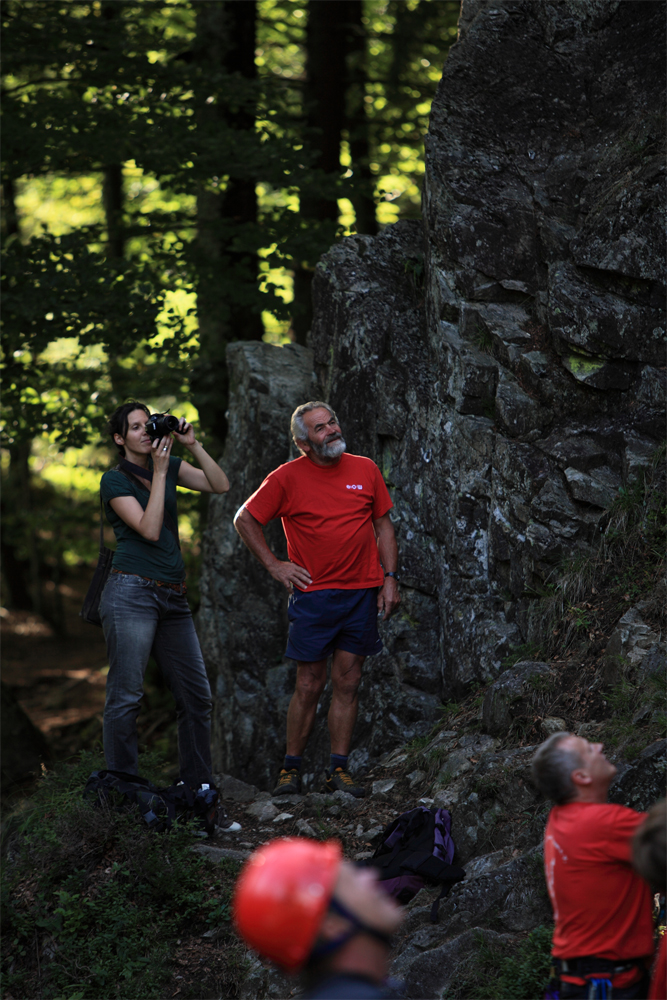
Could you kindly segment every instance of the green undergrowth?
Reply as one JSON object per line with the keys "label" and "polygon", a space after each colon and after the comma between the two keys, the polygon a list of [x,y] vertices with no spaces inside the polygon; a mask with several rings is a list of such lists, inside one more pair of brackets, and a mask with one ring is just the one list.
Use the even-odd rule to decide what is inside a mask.
{"label": "green undergrowth", "polygon": [[541,645],[537,643],[531,642],[512,647],[510,651],[501,661],[502,670],[507,670],[520,662],[529,661],[539,661],[544,660],[544,653]]}
{"label": "green undergrowth", "polygon": [[[230,898],[238,867],[233,861],[214,866],[191,848],[200,841],[190,825],[177,826],[168,834],[151,833],[136,812],[122,812],[94,806],[82,800],[82,791],[90,771],[103,765],[100,757],[86,752],[77,763],[62,765],[43,777],[35,794],[7,819],[3,841],[2,908],[2,996],[8,1000],[97,1000],[102,997],[138,1000],[171,996],[180,988],[179,997],[234,996],[244,975],[243,950],[231,931]],[[201,957],[196,984],[189,984],[180,953],[193,940]],[[147,756],[139,765],[142,772],[159,779],[160,762]],[[216,943],[202,943],[203,933],[217,928]]]}
{"label": "green undergrowth", "polygon": [[586,643],[595,628],[606,624],[599,620],[601,602],[607,615],[620,617],[629,606],[641,600],[656,601],[664,587],[667,544],[667,513],[665,445],[654,452],[651,462],[632,483],[620,489],[616,498],[600,520],[601,537],[594,550],[560,568],[556,581],[548,581],[543,597],[535,604],[529,647],[549,658]]}
{"label": "green undergrowth", "polygon": [[667,737],[667,693],[664,676],[662,672],[644,678],[640,684],[631,684],[627,679],[623,679],[606,693],[606,699],[611,713],[600,731],[600,738],[608,748],[612,748],[620,752],[624,758],[630,761],[636,758],[641,751],[656,740]]}
{"label": "green undergrowth", "polygon": [[482,932],[477,937],[476,947],[451,980],[443,995],[448,1000],[477,1000],[484,997],[492,997],[496,1000],[533,1000],[544,995],[544,988],[549,977],[552,930],[551,926],[541,925],[529,933],[527,937],[513,948],[505,942],[495,945],[486,941]]}

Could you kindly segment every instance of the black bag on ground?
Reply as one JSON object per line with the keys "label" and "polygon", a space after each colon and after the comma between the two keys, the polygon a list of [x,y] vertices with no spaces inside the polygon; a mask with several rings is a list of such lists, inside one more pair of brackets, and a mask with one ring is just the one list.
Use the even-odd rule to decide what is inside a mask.
{"label": "black bag on ground", "polygon": [[101,770],[92,772],[86,783],[83,794],[84,799],[93,800],[94,805],[104,805],[126,810],[137,809],[150,829],[156,832],[168,831],[176,820],[184,821],[195,820],[209,837],[215,832],[215,820],[219,798],[217,790],[212,786],[194,791],[183,784],[158,787],[143,777],[114,770]]}
{"label": "black bag on ground", "polygon": [[103,511],[102,500],[100,496],[100,535],[98,563],[86,595],[79,615],[87,622],[101,628],[102,624],[99,611],[101,596],[111,569],[114,551],[104,546],[103,521]]}
{"label": "black bag on ground", "polygon": [[380,879],[387,891],[403,904],[408,903],[424,885],[441,885],[441,892],[431,908],[431,923],[437,923],[440,900],[448,894],[453,884],[465,878],[465,870],[452,864],[455,847],[451,834],[451,815],[446,809],[419,807],[402,814],[385,828],[382,842],[371,859],[363,863],[380,870]]}

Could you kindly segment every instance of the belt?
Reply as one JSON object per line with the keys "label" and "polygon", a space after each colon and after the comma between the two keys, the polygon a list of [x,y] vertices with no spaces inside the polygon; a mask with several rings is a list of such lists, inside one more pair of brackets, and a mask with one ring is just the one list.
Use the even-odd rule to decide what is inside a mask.
{"label": "belt", "polygon": [[139,574],[131,573],[127,573],[118,569],[112,568],[110,572],[114,574],[133,576],[160,587],[165,587],[173,591],[178,594],[186,594],[187,590],[185,582],[177,583],[170,583],[146,577]]}
{"label": "belt", "polygon": [[636,967],[645,968],[645,963],[643,958],[619,960],[609,960],[592,956],[586,956],[570,959],[553,959],[557,972],[577,976],[584,976],[592,974],[602,974],[613,975],[630,970]]}

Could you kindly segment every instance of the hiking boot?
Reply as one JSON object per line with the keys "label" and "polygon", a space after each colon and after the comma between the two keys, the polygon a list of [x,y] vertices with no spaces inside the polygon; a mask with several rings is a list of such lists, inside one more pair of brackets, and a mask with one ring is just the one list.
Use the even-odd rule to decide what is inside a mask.
{"label": "hiking boot", "polygon": [[292,794],[301,794],[301,776],[299,771],[295,768],[288,770],[284,768],[279,772],[278,782],[272,793],[273,796],[278,796]]}
{"label": "hiking boot", "polygon": [[365,796],[365,789],[361,786],[355,784],[354,780],[348,771],[342,768],[338,767],[332,773],[327,770],[325,773],[325,787],[328,792],[333,792],[341,790],[350,794],[357,798],[361,798]]}
{"label": "hiking boot", "polygon": [[241,824],[228,817],[225,810],[222,806],[218,806],[215,818],[215,826],[217,831],[224,833],[236,833],[242,830]]}

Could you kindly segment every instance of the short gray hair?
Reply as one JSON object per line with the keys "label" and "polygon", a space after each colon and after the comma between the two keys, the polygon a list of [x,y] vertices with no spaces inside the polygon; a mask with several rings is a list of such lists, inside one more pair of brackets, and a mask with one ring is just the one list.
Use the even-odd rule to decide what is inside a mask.
{"label": "short gray hair", "polygon": [[567,732],[558,732],[551,735],[537,750],[532,760],[531,772],[534,783],[543,795],[558,804],[563,804],[572,800],[577,793],[571,778],[572,771],[583,766],[583,761],[576,751],[562,747],[562,742],[573,734]]}
{"label": "short gray hair", "polygon": [[321,401],[309,401],[296,408],[291,417],[290,429],[294,441],[297,446],[299,441],[308,441],[308,431],[303,420],[303,415],[317,408],[324,408],[337,420],[336,414],[333,409],[328,403]]}

